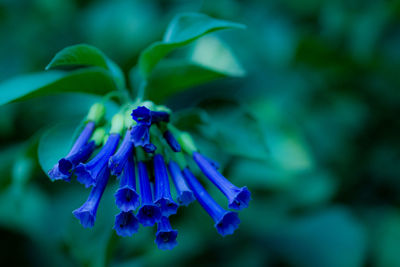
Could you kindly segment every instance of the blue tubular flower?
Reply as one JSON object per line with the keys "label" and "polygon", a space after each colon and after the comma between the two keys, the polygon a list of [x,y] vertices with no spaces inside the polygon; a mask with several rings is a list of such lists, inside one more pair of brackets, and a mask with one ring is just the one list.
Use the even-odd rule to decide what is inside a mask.
{"label": "blue tubular flower", "polygon": [[141,200],[142,202],[138,212],[137,217],[140,223],[144,226],[154,226],[155,222],[160,220],[161,216],[161,211],[159,207],[153,203],[152,194],[148,175],[145,163],[138,161],[139,176],[141,196]]}
{"label": "blue tubular flower", "polygon": [[135,169],[134,161],[132,153],[130,154],[125,165],[124,169],[123,174],[120,179],[120,186],[115,195],[116,200],[116,204],[121,211],[127,212],[136,209],[140,204],[139,200],[139,196],[136,192]]}
{"label": "blue tubular flower", "polygon": [[167,217],[171,215],[176,213],[178,206],[173,200],[171,196],[169,183],[167,170],[165,164],[163,156],[159,154],[154,156],[154,163],[155,185],[155,202],[161,209],[162,215]]}
{"label": "blue tubular flower", "polygon": [[185,181],[179,166],[177,163],[171,160],[168,165],[168,168],[175,186],[177,193],[177,201],[180,205],[184,205],[187,206],[192,202],[195,200],[193,193],[188,187]]}
{"label": "blue tubular flower", "polygon": [[205,175],[210,179],[228,199],[229,203],[228,207],[232,209],[240,210],[247,207],[249,202],[251,198],[251,194],[246,187],[239,188],[234,185],[226,179],[223,175],[219,173],[211,163],[203,156],[199,152],[194,152],[193,157],[197,164]]}
{"label": "blue tubular flower", "polygon": [[139,223],[137,218],[135,216],[132,211],[127,212],[121,211],[117,216],[116,214],[115,223],[115,224],[113,228],[119,236],[130,236],[138,231],[139,227]]}
{"label": "blue tubular flower", "polygon": [[203,155],[202,154],[203,158],[204,158],[216,169],[218,170],[220,167],[219,163],[215,161],[214,160],[207,157]]}
{"label": "blue tubular flower", "polygon": [[152,122],[152,112],[147,108],[143,106],[140,106],[133,110],[132,111],[131,116],[138,124],[141,123],[150,126]]}
{"label": "blue tubular flower", "polygon": [[223,236],[232,234],[239,227],[240,221],[236,212],[227,211],[222,208],[207,192],[204,188],[194,176],[191,171],[187,167],[183,171],[184,176],[189,186],[192,190],[196,198],[200,204],[210,216],[211,216],[215,223],[215,226],[219,234]]}
{"label": "blue tubular flower", "polygon": [[106,167],[102,169],[102,170],[98,177],[96,186],[93,187],[87,200],[81,207],[73,211],[74,216],[79,219],[82,226],[86,228],[89,227],[93,227],[96,217],[97,209],[101,198],[103,194],[109,178],[110,174],[109,169]]}
{"label": "blue tubular flower", "polygon": [[149,126],[153,123],[157,123],[162,121],[165,122],[169,122],[169,113],[164,111],[152,111],[144,106],[140,106],[138,107],[132,111],[131,115],[134,120],[139,124],[140,123],[145,124]]}
{"label": "blue tubular flower", "polygon": [[149,127],[151,127],[145,124],[139,123],[138,124],[132,127],[131,134],[131,140],[133,143],[135,147],[141,146],[143,147],[148,144],[150,143],[150,138]]}
{"label": "blue tubular flower", "polygon": [[109,135],[106,143],[99,152],[92,160],[85,164],[81,163],[76,167],[77,180],[81,183],[85,185],[85,187],[89,187],[96,184],[99,174],[107,165],[108,161],[110,157],[114,153],[120,139],[120,135],[116,133]]}
{"label": "blue tubular flower", "polygon": [[170,250],[174,248],[177,244],[176,238],[178,233],[177,230],[173,230],[168,219],[168,218],[163,216],[160,221],[157,225],[158,225],[155,242],[160,250]]}
{"label": "blue tubular flower", "polygon": [[174,152],[179,152],[181,151],[181,147],[180,145],[171,132],[171,131],[168,130],[164,132],[163,136],[171,148]]}
{"label": "blue tubular flower", "polygon": [[121,173],[128,159],[128,157],[132,157],[133,144],[131,141],[131,134],[129,130],[126,133],[124,138],[119,149],[118,150],[114,155],[110,157],[108,164],[109,167],[112,175],[119,176]]}
{"label": "blue tubular flower", "polygon": [[87,160],[95,148],[95,143],[91,142],[87,143],[92,134],[95,127],[95,123],[93,121],[89,121],[80,135],[75,142],[69,153],[63,158],[59,160],[57,164],[47,173],[52,181],[62,179],[66,181],[70,181],[71,177],[71,172],[75,167],[79,163]]}

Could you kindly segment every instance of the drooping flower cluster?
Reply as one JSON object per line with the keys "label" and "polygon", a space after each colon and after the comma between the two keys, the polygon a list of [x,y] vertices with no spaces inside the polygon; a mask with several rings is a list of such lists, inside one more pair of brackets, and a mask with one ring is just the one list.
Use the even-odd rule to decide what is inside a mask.
{"label": "drooping flower cluster", "polygon": [[[229,209],[240,210],[247,207],[250,200],[250,193],[246,187],[238,188],[227,180],[218,170],[218,164],[200,153],[188,133],[179,131],[169,121],[171,112],[166,108],[146,102],[134,105],[129,111],[122,110],[112,118],[110,125],[101,126],[105,112],[104,106],[100,104],[93,105],[88,114],[85,126],[70,151],[64,158],[60,159],[48,173],[50,179],[70,181],[73,174],[78,182],[91,189],[88,199],[82,206],[72,212],[84,227],[93,227],[96,217],[97,209],[110,177],[115,176],[119,181],[119,187],[115,194],[115,202],[120,211],[116,216],[114,228],[117,234],[121,236],[129,236],[137,232],[140,224],[145,227],[157,224],[157,229],[155,241],[159,249],[172,249],[177,243],[176,239],[178,232],[171,227],[169,216],[176,214],[179,206],[187,206],[196,200],[210,216],[214,220],[217,231],[223,236],[231,234],[237,229],[240,222],[237,212],[227,210],[221,207],[208,193],[189,168],[186,159],[193,160],[204,174],[227,198]],[[171,194],[171,184],[175,187],[177,196],[175,201]],[[136,176],[138,177],[139,190],[136,185]],[[169,182],[169,175],[173,183]]]}

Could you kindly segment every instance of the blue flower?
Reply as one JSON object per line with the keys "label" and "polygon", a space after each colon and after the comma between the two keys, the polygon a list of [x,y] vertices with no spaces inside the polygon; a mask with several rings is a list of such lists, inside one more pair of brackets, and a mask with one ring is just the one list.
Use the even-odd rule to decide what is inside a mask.
{"label": "blue flower", "polygon": [[209,158],[204,155],[202,155],[203,157],[204,158],[216,169],[218,170],[220,167],[219,163]]}
{"label": "blue flower", "polygon": [[178,206],[173,200],[171,196],[169,184],[168,175],[163,156],[159,154],[155,155],[153,160],[154,162],[155,187],[155,198],[154,202],[161,208],[162,215],[167,217],[177,212]]}
{"label": "blue flower", "polygon": [[116,134],[110,134],[106,143],[95,157],[86,164],[80,163],[76,168],[75,172],[77,176],[77,180],[81,183],[88,187],[96,185],[100,173],[106,166],[108,170],[107,164],[109,159],[113,154],[118,145],[119,140],[121,135],[114,133]]}
{"label": "blue flower", "polygon": [[239,227],[240,221],[236,212],[227,211],[222,208],[207,192],[204,188],[187,167],[183,171],[184,176],[189,186],[192,190],[197,200],[207,213],[211,216],[215,223],[215,226],[219,234],[223,236],[232,234]]}
{"label": "blue flower", "polygon": [[229,203],[228,207],[232,209],[240,210],[247,207],[249,202],[251,198],[251,194],[246,187],[239,188],[234,185],[226,179],[223,175],[219,173],[213,165],[203,156],[197,152],[193,152],[193,158],[202,171],[219,189],[228,199]]}
{"label": "blue flower", "polygon": [[63,158],[59,160],[57,164],[50,170],[49,170],[48,174],[51,180],[58,180],[62,179],[66,181],[70,181],[71,177],[71,173],[78,163],[86,161],[94,150],[96,145],[93,141],[88,142],[88,141],[92,134],[95,127],[95,122],[89,121],[80,135],[75,142],[69,153]]}
{"label": "blue flower", "polygon": [[83,227],[93,227],[96,217],[97,209],[100,201],[103,194],[109,178],[110,174],[109,169],[106,167],[102,169],[102,170],[97,179],[97,184],[93,187],[87,200],[81,207],[73,211],[74,216],[79,220]]}
{"label": "blue flower", "polygon": [[129,130],[126,133],[121,145],[117,151],[114,155],[110,157],[108,164],[109,167],[112,175],[119,176],[121,173],[128,159],[128,157],[132,157],[133,144],[131,141],[131,134]]}
{"label": "blue flower", "polygon": [[121,211],[127,212],[136,209],[140,205],[139,196],[136,192],[135,168],[132,152],[128,157],[124,168],[123,173],[120,179],[120,186],[115,195],[116,200],[116,204]]}
{"label": "blue flower", "polygon": [[152,122],[152,113],[149,109],[144,106],[140,106],[133,110],[132,111],[131,115],[134,120],[139,124],[139,123],[144,124],[150,126]]}
{"label": "blue flower", "polygon": [[132,211],[128,211],[128,212],[121,211],[120,213],[116,215],[114,227],[113,228],[119,236],[130,236],[138,231],[139,227],[139,223],[137,218],[135,216]]}
{"label": "blue flower", "polygon": [[150,183],[147,171],[146,164],[140,161],[138,163],[138,169],[140,185],[141,199],[142,203],[138,211],[137,217],[140,223],[144,226],[153,226],[156,222],[160,220],[161,216],[161,210],[157,205],[153,204],[153,200],[152,195]]}
{"label": "blue flower", "polygon": [[136,147],[140,146],[144,147],[146,145],[150,143],[150,137],[149,128],[150,126],[146,124],[138,123],[138,124],[132,127],[131,134],[131,140],[135,146]]}
{"label": "blue flower", "polygon": [[134,120],[139,124],[145,124],[149,126],[153,123],[157,123],[162,121],[165,122],[169,122],[169,114],[168,112],[160,111],[152,111],[144,106],[140,106],[138,107],[132,111],[131,115]]}
{"label": "blue flower", "polygon": [[181,151],[181,147],[180,145],[173,135],[168,129],[167,131],[165,131],[163,135],[165,139],[171,148],[174,152],[179,152]]}
{"label": "blue flower", "polygon": [[175,186],[177,194],[177,202],[181,205],[189,206],[188,205],[195,200],[193,193],[188,187],[183,176],[179,166],[177,163],[171,160],[168,165],[168,168]]}
{"label": "blue flower", "polygon": [[173,230],[168,219],[168,218],[163,216],[157,225],[158,227],[157,229],[155,242],[160,250],[170,250],[174,248],[177,244],[176,238],[178,233],[177,230]]}

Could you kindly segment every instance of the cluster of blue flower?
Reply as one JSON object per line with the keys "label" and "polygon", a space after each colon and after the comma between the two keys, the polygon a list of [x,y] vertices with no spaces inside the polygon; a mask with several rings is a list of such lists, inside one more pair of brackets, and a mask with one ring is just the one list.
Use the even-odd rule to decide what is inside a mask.
{"label": "cluster of blue flower", "polygon": [[[114,229],[119,236],[129,236],[138,231],[140,223],[144,226],[152,226],[157,222],[157,229],[155,242],[160,249],[171,249],[176,245],[177,231],[172,228],[168,217],[176,213],[180,205],[186,206],[196,200],[213,219],[218,233],[223,236],[232,234],[238,226],[240,221],[236,212],[225,210],[211,197],[189,169],[186,158],[192,158],[204,174],[228,199],[230,209],[240,210],[248,206],[250,199],[250,193],[246,187],[238,188],[227,180],[218,170],[218,164],[212,160],[199,153],[190,135],[177,129],[169,122],[170,112],[167,108],[147,103],[142,103],[128,109],[129,114],[122,112],[115,115],[111,121],[111,126],[107,135],[104,127],[98,127],[105,113],[103,104],[96,103],[90,110],[83,130],[76,140],[69,153],[56,164],[48,173],[52,180],[61,180],[70,181],[73,174],[77,176],[77,181],[88,187],[92,187],[90,194],[86,202],[72,213],[84,227],[93,227],[99,203],[111,175],[118,177],[121,185],[115,194],[116,204],[121,212],[116,215]],[[175,186],[177,195],[175,203],[171,195],[168,170]],[[136,167],[137,165],[140,190],[140,197],[136,187]],[[123,130],[125,134],[120,146],[119,144]],[[97,147],[98,153],[90,158]]]}

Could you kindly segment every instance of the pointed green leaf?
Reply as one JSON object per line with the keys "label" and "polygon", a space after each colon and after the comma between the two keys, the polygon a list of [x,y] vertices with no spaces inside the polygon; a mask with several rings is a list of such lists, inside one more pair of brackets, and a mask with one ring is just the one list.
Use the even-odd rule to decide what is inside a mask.
{"label": "pointed green leaf", "polygon": [[46,67],[46,70],[55,69],[66,68],[89,67],[100,67],[105,69],[109,71],[114,78],[116,83],[119,88],[125,88],[125,81],[123,73],[117,64],[107,57],[102,51],[95,47],[90,45],[84,44],[78,44],[71,46],[67,47],[58,52],[51,61]]}
{"label": "pointed green leaf", "polygon": [[185,13],[179,15],[172,20],[164,36],[163,41],[155,42],[142,52],[139,58],[139,66],[140,72],[143,76],[146,79],[150,74],[159,61],[173,50],[184,46],[209,33],[225,29],[242,29],[246,26],[236,23],[212,18],[206,15],[197,13]]}
{"label": "pointed green leaf", "polygon": [[[145,97],[156,102],[161,102],[172,95],[192,87],[216,80],[217,79],[229,76],[232,77],[241,77],[246,73],[238,62],[232,52],[220,39],[213,37],[205,37],[196,42],[192,52],[187,59],[165,59],[159,62],[148,78],[148,83],[146,88]],[[143,77],[139,73],[135,68],[132,79],[137,79],[135,87],[137,87]]]}
{"label": "pointed green leaf", "polygon": [[0,106],[8,103],[27,99],[39,96],[53,94],[59,92],[83,92],[102,95],[110,91],[116,90],[116,86],[110,73],[103,69],[98,67],[91,67],[70,72],[60,71],[51,71],[25,75],[10,79],[0,84]]}
{"label": "pointed green leaf", "polygon": [[83,44],[80,44],[67,47],[58,52],[51,61],[46,67],[46,70],[53,69],[58,67],[73,66],[77,67],[78,66],[93,66],[102,67],[108,69],[106,56],[97,48],[89,45]]}

